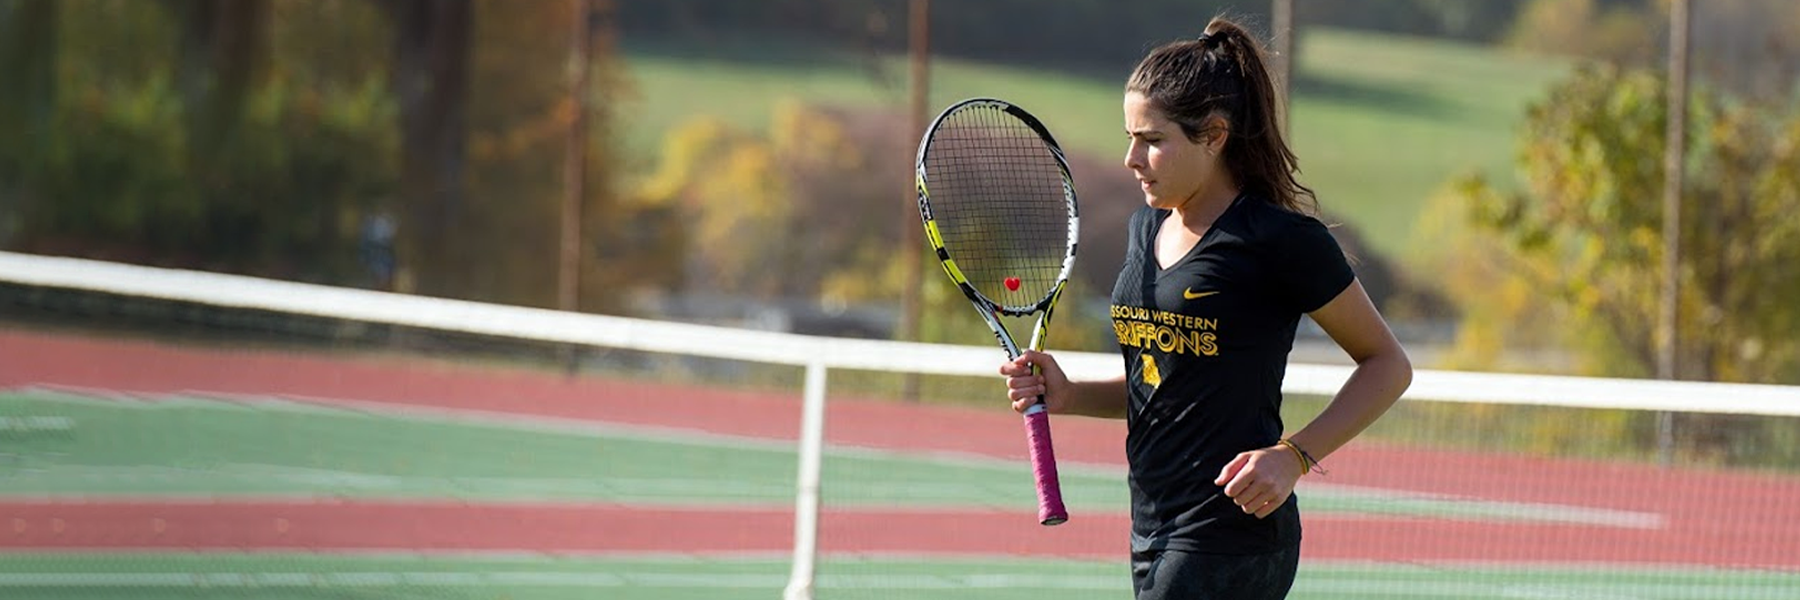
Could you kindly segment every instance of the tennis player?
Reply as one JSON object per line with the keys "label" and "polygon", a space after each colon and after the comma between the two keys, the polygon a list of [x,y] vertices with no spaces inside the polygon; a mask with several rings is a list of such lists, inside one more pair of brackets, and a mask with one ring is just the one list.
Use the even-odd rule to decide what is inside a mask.
{"label": "tennis player", "polygon": [[[1161,45],[1141,60],[1126,85],[1123,107],[1129,146],[1124,163],[1140,182],[1145,204],[1129,219],[1129,249],[1112,294],[1111,317],[1126,367],[1123,379],[1072,382],[1048,353],[1029,352],[1001,367],[1015,410],[1023,410],[1042,393],[1051,413],[1126,419],[1132,524],[1130,561],[1137,600],[1210,599],[1249,600],[1285,598],[1295,579],[1302,531],[1294,485],[1383,414],[1411,383],[1411,362],[1353,273],[1345,254],[1319,219],[1314,192],[1296,180],[1297,164],[1277,122],[1276,99],[1261,44],[1241,26],[1221,17],[1210,22],[1203,37]],[[1323,413],[1287,438],[1280,412],[1285,365],[1302,315],[1310,316],[1356,363],[1355,370]]]}

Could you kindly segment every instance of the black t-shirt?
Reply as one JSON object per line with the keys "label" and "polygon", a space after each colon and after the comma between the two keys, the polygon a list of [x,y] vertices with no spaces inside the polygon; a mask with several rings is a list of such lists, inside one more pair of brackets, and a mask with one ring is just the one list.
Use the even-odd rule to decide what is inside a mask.
{"label": "black t-shirt", "polygon": [[1111,316],[1125,364],[1129,400],[1127,450],[1133,519],[1133,551],[1168,549],[1237,554],[1261,553],[1297,545],[1301,533],[1296,498],[1261,521],[1244,513],[1213,482],[1223,467],[1239,453],[1276,444],[1284,430],[1280,412],[1282,380],[1300,317],[1324,305],[1353,283],[1354,275],[1336,241],[1318,219],[1288,211],[1259,198],[1239,195],[1186,255],[1168,269],[1161,269],[1153,253],[1158,232],[1170,211],[1144,207],[1131,216],[1128,253],[1113,292]]}

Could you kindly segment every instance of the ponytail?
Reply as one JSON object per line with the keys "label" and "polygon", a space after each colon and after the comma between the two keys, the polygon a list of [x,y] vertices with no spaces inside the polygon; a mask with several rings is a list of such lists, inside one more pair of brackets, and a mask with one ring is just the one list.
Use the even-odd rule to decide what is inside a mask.
{"label": "ponytail", "polygon": [[1200,141],[1205,120],[1216,115],[1227,121],[1229,133],[1224,150],[1224,166],[1246,191],[1293,212],[1316,216],[1319,210],[1315,192],[1297,181],[1298,161],[1286,142],[1279,121],[1278,100],[1261,43],[1240,25],[1222,17],[1213,19],[1199,38],[1174,42],[1155,49],[1138,64],[1125,89],[1142,95],[1193,140]]}

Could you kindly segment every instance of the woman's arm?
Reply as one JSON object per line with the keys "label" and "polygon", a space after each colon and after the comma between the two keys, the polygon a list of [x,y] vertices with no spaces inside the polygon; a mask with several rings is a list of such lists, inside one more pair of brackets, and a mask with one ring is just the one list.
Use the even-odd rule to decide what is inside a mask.
{"label": "woman's arm", "polygon": [[1411,384],[1412,370],[1409,359],[1361,285],[1354,279],[1349,287],[1310,315],[1356,363],[1357,367],[1324,411],[1288,439],[1299,451],[1280,445],[1241,453],[1221,471],[1215,483],[1224,487],[1224,493],[1246,512],[1261,518],[1270,514],[1288,499],[1299,477],[1305,473],[1308,464],[1298,453],[1303,451],[1312,460],[1323,461],[1378,419]]}
{"label": "woman's arm", "polygon": [[[1015,411],[1022,412],[1043,395],[1050,413],[1121,419],[1125,418],[1128,403],[1124,375],[1104,380],[1070,381],[1051,354],[1027,350],[1018,358],[1001,366],[1000,373],[1007,376],[1008,395]],[[1030,367],[1035,363],[1038,367],[1038,374],[1033,374]]]}
{"label": "woman's arm", "polygon": [[1309,315],[1356,363],[1354,371],[1323,412],[1304,427],[1290,436],[1289,440],[1320,461],[1336,451],[1374,422],[1392,406],[1411,384],[1412,368],[1406,353],[1374,306],[1359,282],[1353,281],[1350,287],[1324,306]]}

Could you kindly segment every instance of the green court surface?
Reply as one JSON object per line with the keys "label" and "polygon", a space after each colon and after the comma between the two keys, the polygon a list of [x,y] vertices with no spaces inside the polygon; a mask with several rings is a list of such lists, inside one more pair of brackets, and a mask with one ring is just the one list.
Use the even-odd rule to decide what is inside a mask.
{"label": "green court surface", "polygon": [[[0,595],[61,600],[128,597],[140,600],[231,598],[261,600],[293,598],[405,598],[553,600],[600,598],[715,599],[778,599],[787,580],[788,562],[781,558],[609,557],[559,557],[539,555],[430,556],[385,554],[355,556],[265,553],[209,554],[37,554],[0,560]],[[1346,598],[1474,599],[1538,598],[1667,600],[1696,598],[1791,599],[1800,587],[1800,575],[1744,571],[1504,568],[1305,564],[1290,597],[1295,600]],[[1039,561],[969,558],[951,560],[887,557],[826,560],[819,568],[814,594],[821,599],[877,599],[1066,600],[1129,597],[1129,577],[1123,562]]]}
{"label": "green court surface", "polygon": [[[102,399],[61,392],[34,390],[0,394],[0,414],[27,417],[53,416],[72,425],[71,430],[0,434],[0,489],[11,494],[241,495],[328,495],[353,497],[554,500],[689,504],[784,505],[792,503],[797,460],[795,443],[684,432],[541,420],[386,414],[269,399],[227,401],[198,398]],[[867,503],[972,506],[1027,506],[1032,502],[1028,473],[1015,461],[835,448],[825,460],[824,477],[834,482],[823,499],[828,503]],[[1084,474],[1073,468],[1065,480],[1070,501],[1079,506],[1124,506],[1123,476],[1112,472]]]}
{"label": "green court surface", "polygon": [[[193,397],[103,398],[59,391],[18,390],[0,395],[0,415],[41,427],[0,431],[0,488],[6,495],[243,496],[311,496],[780,506],[792,503],[797,459],[795,443],[599,423],[460,416],[416,411],[404,414],[270,399],[210,399]],[[973,456],[831,447],[824,462],[825,506],[1009,508],[1035,502],[1025,462]],[[1600,524],[1618,526],[1656,526],[1657,515],[1564,506],[1508,503],[1313,484],[1304,489],[1303,500],[1311,514],[1354,514]],[[1122,468],[1066,464],[1061,473],[1065,498],[1073,508],[1120,511],[1127,503]]]}

